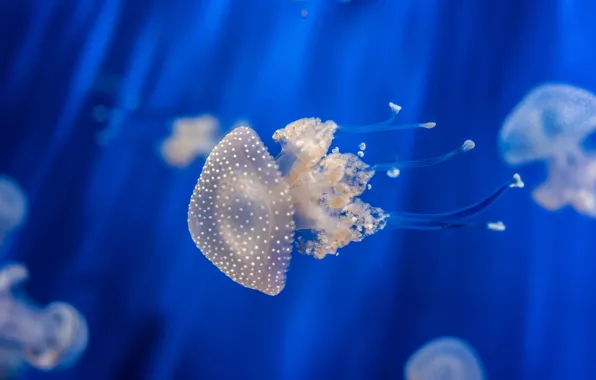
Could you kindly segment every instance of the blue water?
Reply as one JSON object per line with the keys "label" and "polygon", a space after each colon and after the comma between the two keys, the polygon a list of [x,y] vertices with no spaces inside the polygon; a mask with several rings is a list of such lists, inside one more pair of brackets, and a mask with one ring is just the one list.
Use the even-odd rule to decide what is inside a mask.
{"label": "blue water", "polygon": [[[596,373],[593,343],[596,339],[596,257],[594,250],[596,222],[569,210],[550,214],[533,203],[529,192],[546,177],[540,165],[519,169],[527,189],[511,192],[485,215],[489,220],[503,220],[509,229],[502,233],[474,229],[436,232],[384,231],[321,261],[294,254],[286,290],[274,298],[241,287],[220,273],[195,247],[187,230],[186,210],[202,164],[200,160],[184,171],[168,168],[155,153],[155,143],[169,134],[167,121],[186,114],[212,113],[230,125],[238,118],[248,118],[274,155],[279,150],[270,138],[273,131],[300,117],[314,116],[354,125],[386,119],[389,100],[401,105],[403,123],[436,121],[436,129],[384,133],[340,139],[342,151],[356,151],[361,140],[367,143],[365,160],[407,159],[447,152],[469,138],[477,142],[475,150],[436,167],[404,172],[397,180],[378,174],[364,198],[387,210],[438,212],[459,207],[481,198],[514,173],[499,160],[496,138],[503,118],[531,87],[543,81],[562,81],[596,92],[596,23],[596,2],[585,0],[508,0],[483,2],[467,0],[356,0],[343,4],[330,0],[190,1],[0,1],[0,172],[15,177],[27,192],[30,202],[29,222],[3,247],[2,257],[27,263],[32,277],[24,290],[42,304],[58,299],[73,303],[88,319],[91,343],[78,365],[67,371],[49,374],[27,373],[30,379],[402,379],[405,360],[422,344],[441,335],[455,335],[471,343],[484,363],[488,379],[593,379]],[[98,104],[123,109],[132,102],[140,104],[135,112],[125,112],[117,123],[96,123],[91,110]],[[98,146],[97,134],[106,128],[116,137]]]}

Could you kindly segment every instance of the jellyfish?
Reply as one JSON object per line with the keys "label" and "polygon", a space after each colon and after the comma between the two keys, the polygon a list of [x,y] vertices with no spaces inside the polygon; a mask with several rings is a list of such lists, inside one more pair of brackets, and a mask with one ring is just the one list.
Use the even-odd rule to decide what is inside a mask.
{"label": "jellyfish", "polygon": [[19,352],[22,359],[35,368],[46,371],[74,364],[85,349],[88,341],[88,331],[85,319],[76,309],[67,303],[59,302],[50,303],[46,308],[41,309],[19,297],[15,297],[12,291],[19,284],[26,280],[28,276],[28,272],[25,266],[15,263],[4,266],[0,271],[0,346],[14,353]]}
{"label": "jellyfish", "polygon": [[3,242],[8,234],[23,224],[28,214],[28,201],[24,191],[18,183],[13,179],[5,175],[0,175],[0,246]]}
{"label": "jellyfish", "polygon": [[505,120],[499,135],[499,148],[504,161],[513,166],[536,162],[545,162],[548,170],[548,179],[531,193],[534,201],[549,211],[555,211],[569,205],[578,212],[590,217],[596,217],[596,155],[582,146],[586,138],[596,130],[596,96],[585,90],[565,84],[543,84],[531,90]]}
{"label": "jellyfish", "polygon": [[392,104],[393,116],[388,121],[364,127],[339,126],[333,121],[322,121],[316,118],[305,118],[293,122],[273,134],[273,139],[281,145],[281,153],[274,159],[256,132],[249,127],[238,127],[227,134],[213,149],[208,157],[192,194],[188,210],[188,225],[191,237],[201,252],[226,275],[239,284],[273,296],[279,294],[284,287],[292,250],[295,244],[298,251],[321,259],[338,251],[352,242],[357,242],[385,228],[421,229],[428,230],[469,227],[480,227],[495,230],[504,230],[502,222],[488,223],[469,221],[497,199],[509,188],[524,186],[517,174],[487,198],[468,207],[451,212],[434,214],[420,214],[401,212],[388,212],[364,202],[358,196],[362,194],[376,171],[396,167],[401,170],[439,163],[473,148],[471,140],[445,155],[414,161],[367,164],[356,155],[329,149],[336,132],[357,133],[416,127],[432,128],[434,123],[426,123],[407,126],[393,124],[394,116],[399,109]]}
{"label": "jellyfish", "polygon": [[[199,157],[207,157],[211,151],[223,134],[219,120],[213,116],[207,114],[197,117],[190,117],[177,119],[173,125],[172,134],[161,143],[160,150],[163,160],[171,166],[180,167],[186,167]],[[239,120],[233,125],[231,129],[248,123]]]}
{"label": "jellyfish", "polygon": [[461,339],[454,337],[445,336],[433,340],[427,343],[419,349],[407,360],[404,370],[406,380],[481,380],[485,379],[484,370],[481,362],[475,350],[466,342]]}

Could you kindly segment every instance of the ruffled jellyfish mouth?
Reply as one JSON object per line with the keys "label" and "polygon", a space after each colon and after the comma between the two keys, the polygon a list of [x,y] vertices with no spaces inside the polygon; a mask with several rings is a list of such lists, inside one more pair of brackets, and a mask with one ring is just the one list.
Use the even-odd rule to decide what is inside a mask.
{"label": "ruffled jellyfish mouth", "polygon": [[443,155],[411,161],[367,164],[357,155],[329,150],[336,133],[365,133],[412,128],[431,129],[435,123],[403,125],[394,124],[394,119],[401,108],[390,102],[393,115],[388,121],[367,126],[339,126],[333,121],[324,122],[316,118],[306,118],[295,121],[274,133],[273,139],[281,145],[281,152],[275,159],[271,156],[255,131],[248,127],[236,128],[225,136],[215,147],[208,157],[191,198],[188,213],[189,230],[194,242],[204,255],[226,275],[243,286],[276,296],[284,288],[296,231],[308,231],[298,238],[297,247],[301,252],[322,258],[387,227],[407,229],[435,229],[479,227],[502,232],[506,227],[500,222],[476,222],[467,220],[477,215],[498,199],[509,188],[524,187],[518,174],[482,201],[465,208],[448,213],[422,214],[399,212],[386,212],[363,201],[358,197],[369,187],[368,183],[378,170],[403,170],[438,164],[473,149],[475,144],[469,139],[455,149]]}
{"label": "ruffled jellyfish mouth", "polygon": [[34,367],[40,370],[50,370],[67,367],[73,364],[86,348],[88,340],[88,332],[85,319],[75,308],[68,304],[59,302],[52,303],[43,310],[19,298],[15,298],[12,293],[13,288],[28,278],[27,268],[19,264],[10,264],[0,270],[0,302],[3,311],[0,320],[0,333],[3,343],[17,347],[21,357]]}

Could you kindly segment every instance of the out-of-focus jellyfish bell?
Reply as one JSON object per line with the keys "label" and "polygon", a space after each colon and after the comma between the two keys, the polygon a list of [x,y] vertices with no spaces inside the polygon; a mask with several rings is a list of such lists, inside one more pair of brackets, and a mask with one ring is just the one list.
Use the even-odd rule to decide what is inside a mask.
{"label": "out-of-focus jellyfish bell", "polygon": [[22,225],[26,218],[28,213],[28,201],[24,191],[18,183],[13,179],[5,175],[0,175],[0,245],[5,239],[6,235],[21,225]]}
{"label": "out-of-focus jellyfish bell", "polygon": [[481,380],[485,379],[484,370],[482,364],[475,351],[468,343],[458,338],[445,336],[433,340],[427,343],[415,352],[408,360],[405,365],[404,371],[406,380]]}
{"label": "out-of-focus jellyfish bell", "polygon": [[166,139],[162,143],[160,148],[161,154],[165,162],[172,166],[181,167],[186,167],[199,156],[207,156],[216,144],[220,137],[220,125],[218,119],[211,115],[204,115],[199,117],[178,119],[173,123],[172,134]]}
{"label": "out-of-focus jellyfish bell", "polygon": [[224,137],[215,147],[207,159],[191,198],[188,213],[188,225],[193,240],[202,253],[225,274],[241,285],[272,295],[277,295],[284,288],[295,232],[299,234],[298,247],[301,252],[322,258],[337,251],[352,242],[356,242],[386,227],[416,229],[439,229],[478,226],[495,230],[504,230],[503,223],[478,223],[465,221],[483,210],[509,188],[524,186],[518,174],[481,202],[457,211],[439,214],[420,214],[397,212],[388,213],[357,198],[368,188],[368,183],[377,170],[405,169],[436,164],[473,148],[471,140],[443,156],[414,161],[382,163],[369,166],[356,155],[329,149],[336,132],[360,133],[416,127],[433,128],[435,123],[408,125],[392,125],[393,120],[400,107],[390,103],[394,116],[384,123],[359,127],[338,126],[335,122],[311,118],[300,119],[275,132],[272,138],[281,144],[282,151],[276,158],[272,157],[255,131],[248,127],[236,128]]}
{"label": "out-of-focus jellyfish bell", "polygon": [[569,204],[581,213],[596,218],[596,156],[581,145],[589,135],[596,131],[596,96],[586,90],[563,84],[544,84],[531,90],[506,119],[500,132],[499,146],[502,157],[509,164],[514,166],[543,160],[548,166],[548,178],[546,182],[534,190],[532,194],[535,201],[547,210],[555,211]]}
{"label": "out-of-focus jellyfish bell", "polygon": [[72,365],[86,348],[88,340],[88,330],[84,317],[69,304],[58,302],[51,303],[45,309],[41,309],[13,295],[12,289],[28,277],[28,270],[20,264],[10,264],[0,270],[0,345],[11,349],[20,351],[24,360],[34,367],[41,370],[49,370]]}

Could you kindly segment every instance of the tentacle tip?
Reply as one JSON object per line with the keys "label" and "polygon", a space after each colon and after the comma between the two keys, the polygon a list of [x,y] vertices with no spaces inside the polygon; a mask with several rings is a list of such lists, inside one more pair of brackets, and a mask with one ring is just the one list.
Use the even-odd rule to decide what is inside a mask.
{"label": "tentacle tip", "polygon": [[466,152],[475,148],[475,143],[471,140],[466,140],[462,145],[462,151],[465,152]]}
{"label": "tentacle tip", "polygon": [[523,188],[525,185],[521,178],[519,174],[515,173],[517,174],[514,174],[510,187],[515,188]]}
{"label": "tentacle tip", "polygon": [[427,129],[431,129],[435,127],[436,125],[436,123],[434,122],[426,122],[428,123],[423,123],[419,124],[420,126],[421,127]]}
{"label": "tentacle tip", "polygon": [[397,114],[401,111],[402,107],[390,101],[389,106],[394,113]]}
{"label": "tentacle tip", "polygon": [[495,222],[487,223],[487,229],[494,230],[492,231],[497,231],[502,232],[500,231],[505,231],[506,227],[501,221],[497,221],[499,222]]}

